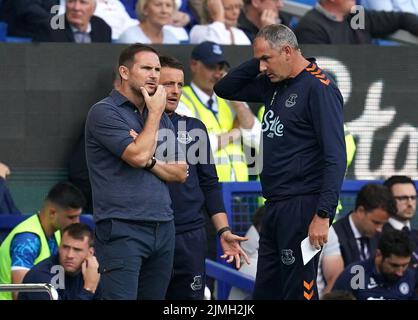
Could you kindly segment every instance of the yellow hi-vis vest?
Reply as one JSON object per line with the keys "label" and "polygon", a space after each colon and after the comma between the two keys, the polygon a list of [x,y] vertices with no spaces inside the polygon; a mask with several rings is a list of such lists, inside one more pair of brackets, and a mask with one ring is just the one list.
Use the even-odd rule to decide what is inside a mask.
{"label": "yellow hi-vis vest", "polygon": [[[38,256],[33,263],[36,265],[41,261],[51,256],[51,253],[49,248],[47,239],[42,228],[38,215],[35,214],[30,217],[22,222],[13,229],[3,242],[0,247],[0,284],[11,284],[11,262],[10,249],[11,243],[15,235],[26,232],[30,232],[36,234],[40,239],[41,243],[40,252]],[[12,292],[0,292],[0,300],[12,300]],[[61,236],[59,229],[54,235],[56,241],[58,245],[60,244]]]}
{"label": "yellow hi-vis vest", "polygon": [[[207,128],[209,134],[214,134],[219,135],[230,131],[233,127],[234,118],[230,108],[226,101],[216,96],[219,111],[218,112],[218,120],[213,112],[207,109],[195,94],[190,86],[183,87],[183,92],[181,98],[181,102],[185,104],[192,114],[203,122]],[[243,181],[248,181],[248,169],[244,152],[240,143],[231,143],[224,148],[215,152],[214,157],[218,177],[220,182]]]}

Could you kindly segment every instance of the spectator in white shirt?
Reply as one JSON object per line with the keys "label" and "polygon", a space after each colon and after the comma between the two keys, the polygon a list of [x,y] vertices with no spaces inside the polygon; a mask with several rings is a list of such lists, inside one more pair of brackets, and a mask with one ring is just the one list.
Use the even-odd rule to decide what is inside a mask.
{"label": "spectator in white shirt", "polygon": [[124,31],[130,27],[138,25],[138,20],[130,17],[125,8],[123,4],[118,0],[96,0],[97,5],[95,10],[94,15],[101,18],[111,27],[112,31],[112,40],[117,40]]}
{"label": "spectator in white shirt", "polygon": [[135,43],[137,42],[145,44],[178,44],[179,41],[174,34],[165,28],[165,25],[170,24],[172,20],[172,16],[175,10],[175,4],[174,0],[139,0],[136,7],[136,11],[140,22],[139,25],[133,26],[128,29],[124,32],[122,34],[118,40],[119,43]]}
{"label": "spectator in white shirt", "polygon": [[251,45],[250,39],[246,36],[244,32],[236,27],[238,22],[238,18],[243,5],[242,0],[207,0],[207,8],[213,22],[208,25],[197,25],[192,28],[190,32],[190,43],[200,43],[206,41],[211,41],[223,45]]}

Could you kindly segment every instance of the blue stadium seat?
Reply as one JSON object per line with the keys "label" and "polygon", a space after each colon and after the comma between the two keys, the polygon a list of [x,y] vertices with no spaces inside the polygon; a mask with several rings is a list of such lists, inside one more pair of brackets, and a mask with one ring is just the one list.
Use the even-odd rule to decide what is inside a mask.
{"label": "blue stadium seat", "polygon": [[122,4],[124,5],[126,10],[130,16],[132,18],[136,19],[137,17],[137,15],[135,11],[136,4],[137,0],[121,0]]}
{"label": "blue stadium seat", "polygon": [[27,43],[32,42],[32,39],[31,38],[19,37],[6,37],[6,42],[15,43]]}
{"label": "blue stadium seat", "polygon": [[308,5],[313,6],[316,4],[317,0],[293,0],[293,1],[304,4]]}
{"label": "blue stadium seat", "polygon": [[84,214],[80,216],[80,222],[85,224],[89,226],[94,232],[95,229],[95,224],[93,218],[93,216],[89,214]]}
{"label": "blue stadium seat", "polygon": [[7,23],[6,23],[2,21],[0,21],[0,42],[2,42],[6,41],[7,31],[7,27],[8,27]]}

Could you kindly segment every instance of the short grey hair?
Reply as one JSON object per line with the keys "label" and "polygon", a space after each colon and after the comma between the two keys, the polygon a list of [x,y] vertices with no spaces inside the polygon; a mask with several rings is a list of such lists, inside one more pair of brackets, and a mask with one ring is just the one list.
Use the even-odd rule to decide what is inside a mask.
{"label": "short grey hair", "polygon": [[270,45],[273,49],[279,48],[285,45],[288,45],[293,48],[297,50],[299,49],[298,41],[295,35],[291,29],[286,26],[282,24],[274,24],[266,26],[260,29],[255,38],[262,38],[266,40]]}

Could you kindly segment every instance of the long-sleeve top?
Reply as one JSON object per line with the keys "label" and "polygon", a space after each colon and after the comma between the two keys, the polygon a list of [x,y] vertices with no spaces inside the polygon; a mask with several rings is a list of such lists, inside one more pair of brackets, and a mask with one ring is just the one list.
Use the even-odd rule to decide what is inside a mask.
{"label": "long-sleeve top", "polygon": [[219,183],[214,163],[207,131],[205,125],[200,120],[190,117],[182,116],[176,113],[171,113],[170,118],[175,129],[176,139],[177,146],[181,148],[186,155],[186,159],[189,166],[189,175],[185,183],[168,183],[174,214],[176,233],[178,234],[196,229],[205,225],[205,218],[202,212],[206,211],[210,216],[225,211],[222,195],[221,187]]}
{"label": "long-sleeve top", "polygon": [[409,12],[414,14],[418,14],[418,0],[362,0],[360,4],[369,10],[388,11],[392,11]]}
{"label": "long-sleeve top", "polygon": [[8,25],[8,35],[18,37],[34,37],[38,32],[41,27],[47,28],[53,15],[51,12],[51,8],[56,5],[59,5],[60,1],[56,0],[3,0],[0,6],[0,21],[5,21]]}
{"label": "long-sleeve top", "polygon": [[226,99],[253,102],[262,102],[266,107],[262,122],[263,140],[262,146],[263,158],[263,166],[261,176],[261,182],[264,197],[268,200],[282,200],[297,195],[320,194],[316,210],[324,210],[333,214],[337,205],[339,194],[346,168],[346,157],[343,122],[343,99],[339,90],[318,67],[313,58],[310,64],[295,77],[273,84],[266,75],[259,75],[259,63],[258,59],[252,59],[231,70],[225,77],[216,84],[214,89],[217,95]]}
{"label": "long-sleeve top", "polygon": [[211,41],[223,45],[251,45],[251,42],[247,36],[242,30],[235,27],[231,27],[230,29],[227,29],[224,23],[219,21],[216,21],[212,23],[207,25],[196,25],[191,29],[190,34],[190,43],[194,44],[198,44],[204,41]]}
{"label": "long-sleeve top", "polygon": [[350,15],[343,21],[336,21],[334,17],[323,9],[319,4],[317,7],[308,12],[300,21],[295,31],[295,34],[299,43],[312,44],[370,44],[373,38],[384,38],[399,30],[405,30],[415,35],[418,35],[418,16],[410,13],[398,12],[372,11],[364,10],[364,28],[352,28],[351,23],[354,14]]}
{"label": "long-sleeve top", "polygon": [[[59,300],[100,300],[102,290],[100,284],[97,287],[95,293],[93,293],[84,289],[84,280],[81,271],[77,275],[71,275],[65,274],[64,281],[64,289],[57,289]],[[42,261],[31,269],[25,276],[22,283],[53,283],[56,281],[57,273],[53,267],[60,264],[58,255],[54,255]],[[49,295],[44,292],[23,292],[18,295],[18,300],[49,300]]]}
{"label": "long-sleeve top", "polygon": [[[416,269],[408,268],[402,276],[396,280],[391,282],[387,280],[383,274],[376,269],[374,258],[369,258],[369,259],[351,264],[340,274],[334,285],[333,290],[339,290],[351,292],[355,296],[357,300],[416,300],[415,288],[417,284],[417,280]],[[356,278],[359,279],[360,275],[362,280],[357,287],[353,287],[353,283],[357,283]]]}
{"label": "long-sleeve top", "polygon": [[21,211],[17,208],[9,190],[6,184],[6,180],[1,177],[0,178],[0,214],[10,214],[21,215]]}

